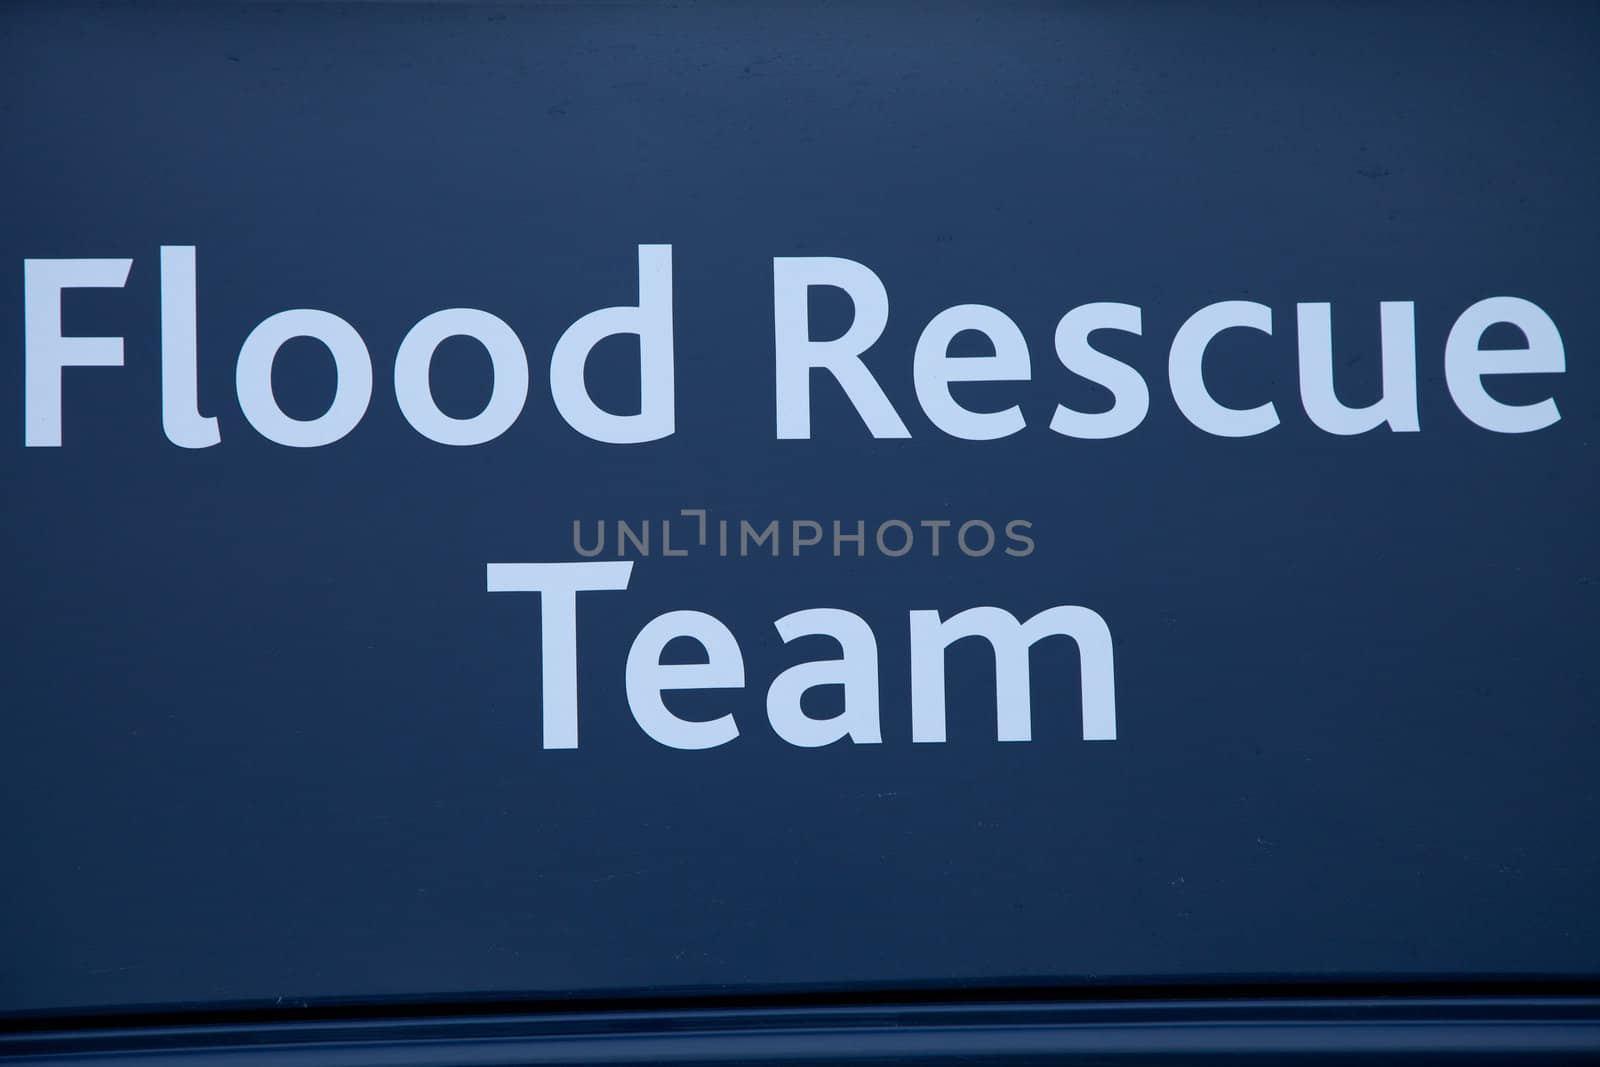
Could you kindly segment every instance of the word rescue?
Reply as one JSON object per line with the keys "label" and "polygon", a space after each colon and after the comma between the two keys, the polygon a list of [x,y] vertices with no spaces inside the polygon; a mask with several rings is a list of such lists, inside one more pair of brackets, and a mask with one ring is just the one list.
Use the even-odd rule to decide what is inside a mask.
{"label": "word rescue", "polygon": [[[999,741],[1031,741],[1030,648],[1051,635],[1072,638],[1079,649],[1082,739],[1116,740],[1113,641],[1103,617],[1085,607],[1056,605],[1022,622],[1002,608],[971,607],[944,620],[935,610],[909,611],[912,741],[937,744],[946,740],[945,649],[965,638],[985,638],[995,655],[997,731]],[[767,719],[779,737],[798,747],[819,747],[846,739],[861,744],[881,743],[878,652],[874,631],[863,618],[842,609],[816,608],[787,614],[773,623],[784,643],[815,634],[835,639],[843,650],[840,658],[804,662],[785,669],[770,682],[766,698]],[[628,653],[624,675],[627,701],[636,723],[652,739],[671,748],[693,750],[716,747],[734,740],[741,730],[731,714],[707,720],[685,719],[671,712],[661,697],[666,690],[744,688],[746,681],[742,653],[734,635],[715,615],[678,609],[655,617],[638,632]],[[549,750],[578,748],[577,603],[578,593],[626,590],[634,565],[631,560],[546,563],[489,563],[486,577],[488,591],[540,594],[543,719],[543,747]],[[831,685],[843,687],[843,712],[827,718],[813,718],[802,707],[802,696],[811,688]],[[696,642],[704,655],[700,663],[662,663],[662,652],[680,637]]]}
{"label": "word rescue", "polygon": [[[811,438],[811,389],[823,377],[841,390],[874,438],[907,438],[912,433],[865,362],[888,323],[889,303],[883,280],[859,261],[825,257],[791,257],[772,260],[777,439]],[[549,361],[549,386],[558,413],[574,431],[596,441],[631,445],[665,438],[675,431],[672,251],[669,245],[638,246],[638,304],[590,311],[561,334]],[[351,323],[330,311],[300,308],[273,313],[249,331],[239,350],[234,372],[239,408],[256,433],[283,446],[326,447],[356,430],[370,405],[374,384],[374,359]],[[527,353],[509,324],[483,309],[449,308],[425,315],[406,333],[393,359],[394,402],[417,433],[442,445],[469,446],[491,442],[514,424],[523,411],[531,378]],[[1565,348],[1555,324],[1539,306],[1520,297],[1497,296],[1478,301],[1459,313],[1442,352],[1446,386],[1461,414],[1481,428],[1506,435],[1540,430],[1561,418],[1553,397],[1518,405],[1497,400],[1484,386],[1486,376],[1563,373]],[[951,387],[974,382],[1020,382],[1032,378],[1030,350],[1016,322],[995,307],[964,303],[933,315],[915,344],[910,371],[918,403],[932,426],[956,439],[985,440],[1015,435],[1026,425],[1019,406],[983,412],[962,405]],[[25,442],[47,448],[63,443],[63,368],[123,366],[123,338],[72,336],[63,333],[62,293],[70,289],[123,287],[132,259],[25,259]],[[1297,303],[1294,312],[1301,403],[1313,424],[1331,434],[1354,435],[1386,425],[1395,432],[1419,431],[1414,305],[1399,301],[1379,303],[1382,396],[1368,406],[1348,408],[1336,394],[1329,303]],[[1057,405],[1048,429],[1071,438],[1113,438],[1134,430],[1149,413],[1149,386],[1139,371],[1090,344],[1096,331],[1142,335],[1142,310],[1136,305],[1100,301],[1067,310],[1054,329],[1054,351],[1066,369],[1111,392],[1110,408],[1089,413]],[[1273,334],[1274,309],[1256,302],[1233,300],[1201,306],[1178,328],[1170,343],[1167,378],[1175,405],[1196,428],[1224,438],[1265,434],[1280,422],[1274,400],[1243,408],[1226,406],[1208,391],[1205,358],[1231,330]],[[215,446],[223,436],[219,418],[198,411],[195,248],[173,245],[160,251],[162,417],[167,438],[185,449]],[[325,345],[338,374],[333,396],[325,412],[309,420],[288,416],[273,395],[272,369],[281,346],[299,337]],[[493,389],[484,409],[469,417],[452,417],[438,408],[428,376],[438,345],[453,336],[473,339],[485,349],[493,370]],[[640,411],[610,412],[595,402],[584,385],[584,367],[597,342],[620,334],[639,338]],[[813,340],[807,294],[819,286],[842,290],[855,308],[842,336]],[[1502,323],[1519,329],[1526,344],[1516,349],[1482,348],[1484,332]],[[957,336],[971,331],[985,336],[989,354],[953,353]]]}

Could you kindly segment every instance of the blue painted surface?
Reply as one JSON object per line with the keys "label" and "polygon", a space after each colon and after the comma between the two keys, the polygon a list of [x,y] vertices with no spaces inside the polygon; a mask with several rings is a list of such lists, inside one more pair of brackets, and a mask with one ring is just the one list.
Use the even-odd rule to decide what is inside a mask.
{"label": "blue painted surface", "polygon": [[[1596,106],[1591,7],[1227,8],[1014,5],[902,7],[224,5],[142,10],[18,4],[5,9],[0,318],[0,549],[0,799],[0,1010],[319,997],[1371,975],[1589,975],[1600,961],[1596,661]],[[597,594],[580,609],[581,749],[540,749],[536,600],[484,593],[485,562],[572,559],[571,520],[667,518],[686,506],[734,519],[1029,518],[1040,547],[1030,559],[641,559],[628,592]],[[997,604],[1022,615],[1063,603],[1093,606],[1116,635],[1119,740],[1078,740],[1071,646],[1036,654],[1033,743],[995,742],[992,669],[979,650],[952,649],[950,743],[910,744],[906,610]],[[837,391],[819,389],[813,441],[773,440],[771,257],[845,255],[880,274],[892,311],[871,363],[914,437],[873,441]],[[555,338],[583,312],[636,299],[635,246],[673,244],[678,432],[639,447],[587,442],[557,417],[544,372]],[[232,369],[243,336],[268,313],[326,307],[354,323],[372,350],[377,384],[367,417],[345,441],[303,453],[266,442],[239,415]],[[534,373],[524,416],[495,443],[448,450],[405,425],[388,380],[399,339],[425,313],[454,305],[492,310],[519,331]],[[761,695],[774,673],[827,645],[783,647],[771,620],[815,605],[850,608],[874,624],[882,659],[884,744],[797,750],[767,729]],[[681,607],[713,612],[740,637],[751,687],[684,703],[738,717],[738,742],[698,754],[659,747],[628,716],[621,670],[631,638],[652,616]],[[1537,301],[1562,329],[1567,373],[1515,384],[1562,407],[1555,427],[1511,438],[1468,424],[1444,389],[1443,338],[1464,306],[1503,293]],[[1030,427],[1001,442],[958,442],[926,421],[911,390],[911,349],[935,312],[964,301],[1004,308],[1029,338],[1035,380],[973,389],[972,405],[1021,403]],[[134,257],[126,289],[68,294],[67,332],[127,337],[124,369],[67,371],[64,448],[22,447],[22,258]],[[1416,301],[1421,433],[1337,438],[1311,427],[1297,401],[1293,306],[1329,300],[1350,399],[1375,396],[1377,302]],[[1140,304],[1145,334],[1113,346],[1151,382],[1150,416],[1125,438],[1074,442],[1045,429],[1055,403],[1098,400],[1054,361],[1050,331],[1068,308],[1099,299]],[[1277,329],[1212,362],[1217,393],[1242,405],[1272,397],[1284,424],[1257,439],[1214,439],[1184,421],[1165,386],[1167,343],[1190,312],[1225,298],[1272,305]],[[198,247],[201,410],[221,418],[221,445],[187,453],[161,435],[157,257],[162,243]],[[313,346],[284,352],[284,406],[315,413],[332,380]],[[434,374],[442,404],[468,412],[488,392],[481,366],[466,358]]]}

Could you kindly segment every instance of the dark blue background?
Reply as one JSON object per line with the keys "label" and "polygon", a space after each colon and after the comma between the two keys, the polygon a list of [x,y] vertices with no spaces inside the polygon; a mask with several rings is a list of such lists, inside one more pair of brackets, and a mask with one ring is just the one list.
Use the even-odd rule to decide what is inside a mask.
{"label": "dark blue background", "polygon": [[[1,13],[0,402],[0,603],[0,1010],[291,998],[1029,981],[1597,973],[1597,803],[1595,178],[1598,150],[1595,8],[1512,5],[739,5],[8,7]],[[582,748],[540,749],[536,598],[484,593],[485,562],[569,559],[571,519],[660,518],[697,505],[732,519],[1030,518],[1040,546],[1032,558],[647,560],[629,589],[581,602]],[[1071,646],[1036,654],[1034,743],[995,743],[991,666],[981,647],[952,649],[950,743],[910,744],[905,611],[996,604],[1023,615],[1060,602],[1100,610],[1117,640],[1119,741],[1079,741]],[[874,442],[835,391],[819,389],[815,441],[773,439],[771,258],[840,255],[870,264],[889,288],[890,324],[871,361],[914,438]],[[548,396],[548,352],[584,311],[636,299],[635,246],[674,245],[678,433],[653,445],[605,447],[566,428]],[[373,405],[349,438],[305,452],[272,445],[244,423],[232,389],[238,344],[261,318],[288,307],[326,308],[357,326],[375,356]],[[491,445],[451,450],[412,432],[394,404],[390,373],[398,340],[426,312],[464,304],[505,317],[528,346],[533,384],[522,419]],[[702,698],[736,713],[744,736],[710,752],[673,752],[643,736],[626,711],[620,669],[637,628],[676,607],[714,612],[742,641],[751,688]],[[795,750],[765,725],[766,682],[827,642],[784,648],[771,620],[813,605],[847,607],[872,621],[882,650],[884,744]],[[1562,421],[1529,436],[1490,434],[1458,414],[1442,383],[1443,338],[1461,309],[1492,294],[1531,298],[1562,328],[1569,368],[1501,395],[1558,398]],[[1028,430],[1001,442],[958,442],[927,423],[910,388],[911,349],[931,315],[964,301],[1004,308],[1029,337],[1035,380],[959,395],[1024,407]],[[66,332],[127,336],[126,368],[66,371],[63,449],[22,447],[22,259],[132,256],[127,288],[68,294]],[[1294,302],[1332,300],[1341,390],[1352,403],[1376,396],[1377,302],[1416,300],[1422,433],[1335,438],[1309,424],[1295,391]],[[1056,363],[1049,338],[1063,311],[1096,299],[1141,304],[1145,336],[1107,338],[1152,384],[1149,419],[1115,441],[1069,441],[1045,428],[1055,402],[1098,399]],[[1251,440],[1210,438],[1181,418],[1166,387],[1166,346],[1188,313],[1223,298],[1271,304],[1275,336],[1241,335],[1208,365],[1224,401],[1276,401],[1283,425]],[[202,411],[221,417],[222,445],[195,453],[167,444],[160,426],[158,248],[198,246]],[[286,350],[278,384],[306,416],[328,396],[327,360],[303,342]],[[469,413],[488,389],[482,360],[435,374],[445,404]],[[628,370],[622,343],[596,356]]]}

